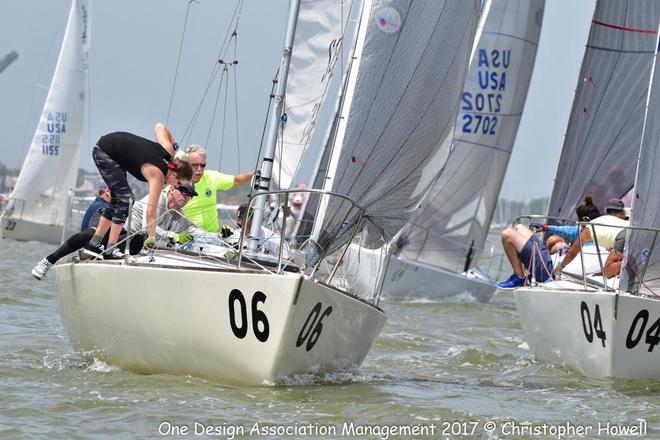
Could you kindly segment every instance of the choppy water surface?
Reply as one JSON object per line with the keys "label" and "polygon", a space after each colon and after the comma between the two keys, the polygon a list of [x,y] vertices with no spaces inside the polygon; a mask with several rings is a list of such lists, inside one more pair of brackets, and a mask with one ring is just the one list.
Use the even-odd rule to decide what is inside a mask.
{"label": "choppy water surface", "polygon": [[[29,269],[53,247],[38,243],[23,243],[1,240],[0,251],[0,438],[159,438],[163,432],[178,438],[200,438],[199,431],[206,427],[215,438],[388,438],[411,438],[409,433],[398,435],[391,430],[417,426],[417,438],[520,438],[559,437],[560,429],[573,426],[570,438],[596,438],[600,427],[601,438],[613,438],[617,431],[606,431],[607,423],[631,426],[646,422],[646,438],[660,438],[660,382],[588,379],[564,367],[536,362],[524,343],[514,305],[503,304],[451,303],[382,303],[389,316],[385,328],[359,372],[323,377],[299,377],[277,387],[227,387],[196,378],[165,375],[138,375],[98,362],[87,362],[74,352],[67,340],[57,310],[52,273],[42,283],[30,278]],[[513,431],[529,421],[537,432]]]}

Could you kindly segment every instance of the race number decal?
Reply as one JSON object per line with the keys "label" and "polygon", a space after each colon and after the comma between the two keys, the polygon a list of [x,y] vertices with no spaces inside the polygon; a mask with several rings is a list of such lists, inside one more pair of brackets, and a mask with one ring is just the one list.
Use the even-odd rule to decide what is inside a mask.
{"label": "race number decal", "polygon": [[[248,330],[248,315],[246,302],[242,292],[237,289],[233,289],[230,293],[228,298],[229,316],[229,320],[232,331],[237,338],[242,339],[246,337]],[[251,316],[252,330],[256,338],[261,342],[267,342],[269,335],[269,324],[266,314],[258,308],[260,304],[264,304],[267,298],[263,292],[257,291],[253,296],[251,302]],[[237,317],[236,308],[237,304],[239,312]]]}
{"label": "race number decal", "polygon": [[323,319],[331,314],[333,310],[331,306],[327,307],[321,314],[322,304],[319,302],[313,307],[304,324],[300,332],[296,342],[296,347],[300,347],[307,341],[305,348],[308,352],[314,347],[318,340],[323,329],[323,325],[322,323]]}
{"label": "race number decal", "polygon": [[599,306],[596,304],[593,320],[592,322],[590,310],[586,302],[582,301],[580,309],[584,333],[586,338],[589,343],[592,343],[594,339],[594,335],[601,340],[603,349],[605,347],[606,333],[603,329],[601,316]]}
{"label": "race number decal", "polygon": [[[626,340],[626,346],[629,350],[635,348],[641,340],[644,333],[644,331],[649,320],[649,311],[643,308],[635,317],[632,322]],[[660,318],[658,318],[648,329],[645,334],[645,343],[649,345],[648,352],[652,352],[656,345],[660,344]]]}

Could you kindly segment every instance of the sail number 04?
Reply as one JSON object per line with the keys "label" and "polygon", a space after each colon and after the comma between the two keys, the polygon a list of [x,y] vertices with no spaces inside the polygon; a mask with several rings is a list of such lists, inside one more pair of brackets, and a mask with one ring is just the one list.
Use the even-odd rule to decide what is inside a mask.
{"label": "sail number 04", "polygon": [[602,341],[602,347],[605,347],[606,333],[603,328],[600,310],[598,305],[595,306],[593,321],[592,322],[591,313],[586,302],[582,301],[580,305],[583,330],[586,338],[589,343],[593,342],[595,336]]}
{"label": "sail number 04", "polygon": [[[641,309],[633,320],[626,339],[626,346],[629,350],[635,348],[641,340],[647,325],[649,318],[649,312],[645,309]],[[645,334],[645,343],[649,345],[648,352],[652,352],[655,346],[660,343],[660,318],[658,318],[648,329]]]}

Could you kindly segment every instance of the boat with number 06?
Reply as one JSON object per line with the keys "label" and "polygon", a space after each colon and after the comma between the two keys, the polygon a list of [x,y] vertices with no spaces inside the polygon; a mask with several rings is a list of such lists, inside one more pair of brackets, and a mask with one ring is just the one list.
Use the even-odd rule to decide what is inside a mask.
{"label": "boat with number 06", "polygon": [[187,374],[227,383],[250,384],[271,384],[298,373],[320,373],[353,369],[361,364],[385,322],[385,314],[373,304],[297,272],[270,273],[245,263],[238,269],[213,258],[162,250],[151,256],[141,256],[133,262],[75,261],[55,265],[58,298],[63,322],[72,345],[87,357],[93,357],[128,370],[145,373]]}

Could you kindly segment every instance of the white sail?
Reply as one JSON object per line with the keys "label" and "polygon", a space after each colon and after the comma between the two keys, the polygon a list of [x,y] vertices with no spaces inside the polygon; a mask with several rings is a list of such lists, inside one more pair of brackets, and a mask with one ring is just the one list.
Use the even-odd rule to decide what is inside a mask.
{"label": "white sail", "polygon": [[548,211],[549,216],[568,218],[574,218],[575,207],[587,196],[591,196],[598,207],[602,210],[608,199],[623,196],[633,185],[642,129],[651,68],[656,50],[656,39],[659,1],[599,1],[596,7],[582,65]]}
{"label": "white sail", "polygon": [[493,0],[487,4],[486,17],[483,27],[479,32],[461,99],[461,109],[456,121],[452,151],[437,180],[406,228],[401,256],[456,272],[464,271],[467,254],[481,250],[485,242],[518,129],[534,65],[542,21],[544,0]]}
{"label": "white sail", "polygon": [[[335,164],[330,170],[333,192],[347,195],[366,209],[367,235],[371,246],[390,240],[405,223],[429,187],[440,165],[442,144],[452,131],[478,18],[480,1],[440,1],[434,2],[373,0],[367,12],[368,25],[359,30],[365,44],[355,53],[359,60],[349,113],[338,130],[346,134],[336,137],[341,144],[334,146]],[[326,209],[318,240],[324,249],[334,237],[339,244],[349,239],[348,232],[360,219],[348,211],[348,207],[331,200]],[[330,234],[339,227],[341,232]]]}
{"label": "white sail", "polygon": [[47,225],[63,225],[65,220],[68,191],[75,186],[79,162],[80,144],[84,113],[85,51],[86,24],[82,21],[86,18],[79,0],[72,0],[66,29],[58,60],[43,110],[35,133],[4,216],[15,221],[23,221]]}
{"label": "white sail", "polygon": [[278,147],[275,154],[272,179],[281,188],[289,188],[301,165],[304,155],[308,148],[323,104],[327,95],[334,67],[340,55],[348,20],[352,12],[353,4],[360,5],[362,0],[301,0],[288,78],[283,129],[279,131]]}

